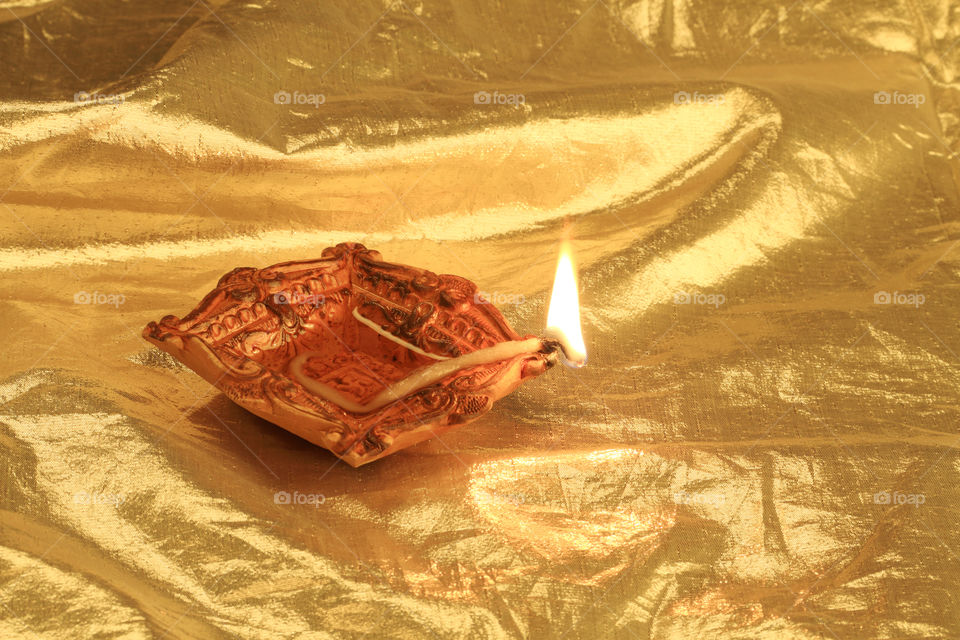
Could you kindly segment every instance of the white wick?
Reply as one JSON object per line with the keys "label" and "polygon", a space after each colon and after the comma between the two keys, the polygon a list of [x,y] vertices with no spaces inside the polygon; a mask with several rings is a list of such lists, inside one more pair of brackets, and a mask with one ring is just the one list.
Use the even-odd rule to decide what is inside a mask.
{"label": "white wick", "polygon": [[361,404],[347,398],[335,389],[306,375],[303,371],[303,366],[307,359],[320,353],[316,351],[307,351],[300,354],[290,362],[290,371],[295,379],[305,388],[312,393],[334,403],[351,413],[366,413],[376,410],[413,392],[436,382],[459,370],[509,359],[524,354],[538,353],[544,345],[538,337],[525,340],[507,341],[457,357],[430,364],[414,371],[404,378],[386,387],[366,404]]}
{"label": "white wick", "polygon": [[379,325],[375,322],[363,316],[358,311],[358,307],[353,307],[352,315],[359,321],[369,327],[382,336],[416,353],[438,360],[448,360],[450,357],[432,354],[408,342],[401,339],[386,331]]}

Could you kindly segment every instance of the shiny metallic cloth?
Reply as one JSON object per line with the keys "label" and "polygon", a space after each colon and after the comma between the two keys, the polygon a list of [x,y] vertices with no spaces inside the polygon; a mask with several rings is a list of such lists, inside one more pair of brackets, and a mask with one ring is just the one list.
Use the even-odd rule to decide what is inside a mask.
{"label": "shiny metallic cloth", "polygon": [[[10,2],[0,5],[0,196],[3,356],[0,366],[0,636],[172,638],[960,638],[957,505],[960,421],[960,224],[958,190],[960,15],[949,2],[612,2],[338,1],[322,2]],[[361,242],[398,261],[474,280],[520,334],[539,332],[564,224],[574,239],[590,363],[581,370],[558,369],[523,386],[475,423],[358,469],[250,414],[139,338],[142,325],[175,309],[187,310],[229,269],[309,258],[340,242]]]}

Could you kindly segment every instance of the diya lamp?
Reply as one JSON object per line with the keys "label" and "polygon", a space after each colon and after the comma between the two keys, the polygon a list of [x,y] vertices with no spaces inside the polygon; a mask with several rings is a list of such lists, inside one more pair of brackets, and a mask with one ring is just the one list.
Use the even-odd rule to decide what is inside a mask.
{"label": "diya lamp", "polygon": [[586,351],[580,327],[578,295],[569,245],[565,242],[560,253],[544,336],[516,334],[496,307],[478,296],[476,285],[465,278],[383,261],[381,254],[352,242],[325,249],[317,260],[280,263],[263,269],[239,268],[227,273],[193,311],[182,319],[169,315],[146,326],[143,337],[190,368],[245,409],[313,443],[326,448],[352,466],[360,466],[479,418],[499,399],[514,391],[522,382],[542,374],[559,360],[576,368],[586,363]]}

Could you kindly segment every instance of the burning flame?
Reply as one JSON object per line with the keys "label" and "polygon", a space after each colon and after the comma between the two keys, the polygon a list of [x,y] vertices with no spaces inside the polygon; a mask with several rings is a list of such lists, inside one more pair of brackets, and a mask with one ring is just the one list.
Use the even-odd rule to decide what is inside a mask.
{"label": "burning flame", "polygon": [[581,328],[578,291],[570,244],[565,239],[561,248],[547,315],[547,334],[559,340],[563,348],[564,357],[568,364],[575,367],[583,366],[586,362],[586,349]]}

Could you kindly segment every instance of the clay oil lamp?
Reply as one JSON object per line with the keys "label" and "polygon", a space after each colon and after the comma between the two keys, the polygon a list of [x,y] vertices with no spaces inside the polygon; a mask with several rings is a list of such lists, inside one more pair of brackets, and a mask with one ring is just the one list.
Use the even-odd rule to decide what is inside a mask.
{"label": "clay oil lamp", "polygon": [[478,296],[476,285],[465,278],[383,261],[380,253],[351,242],[325,249],[318,260],[287,262],[262,269],[238,268],[225,275],[193,311],[182,319],[169,315],[143,329],[143,337],[190,368],[245,409],[317,445],[325,447],[352,466],[360,466],[479,418],[499,399],[515,390],[523,381],[538,376],[561,359],[570,366],[582,366],[587,356],[580,328],[577,287],[568,246],[561,251],[544,337],[516,334],[496,307]]}

